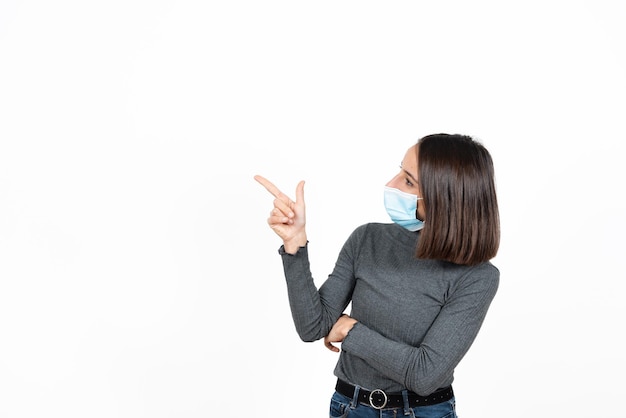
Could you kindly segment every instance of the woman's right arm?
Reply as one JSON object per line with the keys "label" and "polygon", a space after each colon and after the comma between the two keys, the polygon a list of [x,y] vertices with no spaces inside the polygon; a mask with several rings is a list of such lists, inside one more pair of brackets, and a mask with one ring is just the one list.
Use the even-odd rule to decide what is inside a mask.
{"label": "woman's right arm", "polygon": [[307,239],[305,228],[306,222],[304,196],[304,181],[299,182],[296,191],[296,200],[293,201],[268,180],[258,175],[254,179],[265,187],[275,198],[273,208],[267,221],[272,230],[284,241],[279,251],[282,257],[292,315],[297,332],[303,341],[314,341],[326,336],[337,320],[342,314],[351,299],[354,282],[353,264],[348,246],[343,247],[333,272],[319,290],[315,286],[309,263]]}
{"label": "woman's right arm", "polygon": [[354,265],[352,259],[351,242],[349,238],[341,251],[332,273],[318,290],[315,285],[311,272],[308,255],[308,245],[302,247],[294,254],[288,254],[283,249],[279,250],[282,258],[290,305],[295,326],[300,338],[304,341],[315,341],[326,336],[348,305],[351,299],[355,284]]}

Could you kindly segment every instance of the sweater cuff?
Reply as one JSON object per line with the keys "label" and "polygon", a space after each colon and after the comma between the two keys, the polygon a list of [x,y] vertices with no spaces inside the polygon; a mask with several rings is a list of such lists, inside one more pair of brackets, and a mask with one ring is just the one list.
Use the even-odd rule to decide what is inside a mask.
{"label": "sweater cuff", "polygon": [[381,353],[381,336],[364,325],[360,322],[357,322],[347,334],[342,343],[342,349],[349,353],[367,361],[370,360],[375,359],[382,355],[385,356],[384,348]]}
{"label": "sweater cuff", "polygon": [[359,322],[356,322],[347,334],[343,341],[341,345],[343,350],[354,353],[352,348],[356,348],[359,344],[359,341],[364,338],[368,338],[363,334],[367,334],[368,329]]}
{"label": "sweater cuff", "polygon": [[307,241],[305,245],[298,248],[298,250],[295,254],[287,253],[285,250],[284,245],[281,245],[279,249],[278,250],[279,255],[284,256],[295,256],[307,254],[307,249],[309,241]]}

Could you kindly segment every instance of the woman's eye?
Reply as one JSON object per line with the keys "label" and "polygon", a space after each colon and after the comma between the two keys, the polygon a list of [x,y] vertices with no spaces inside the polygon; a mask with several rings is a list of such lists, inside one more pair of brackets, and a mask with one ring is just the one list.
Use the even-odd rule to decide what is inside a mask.
{"label": "woman's eye", "polygon": [[407,186],[413,186],[412,182],[407,178],[405,178],[405,182]]}

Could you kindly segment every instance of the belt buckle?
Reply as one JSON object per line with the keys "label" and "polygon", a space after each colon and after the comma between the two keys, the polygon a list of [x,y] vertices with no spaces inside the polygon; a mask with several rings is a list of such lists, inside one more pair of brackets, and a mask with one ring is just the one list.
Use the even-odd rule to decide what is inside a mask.
{"label": "belt buckle", "polygon": [[[383,409],[387,404],[388,400],[387,394],[382,390],[380,389],[376,389],[372,391],[371,391],[369,395],[369,403],[372,408],[379,410]],[[382,405],[375,405],[374,402],[373,395],[376,393],[380,393],[383,397],[383,401]]]}

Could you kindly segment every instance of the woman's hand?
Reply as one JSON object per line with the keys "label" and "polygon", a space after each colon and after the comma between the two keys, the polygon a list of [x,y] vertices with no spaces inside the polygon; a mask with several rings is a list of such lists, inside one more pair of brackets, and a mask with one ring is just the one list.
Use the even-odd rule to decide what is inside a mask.
{"label": "woman's hand", "polygon": [[349,316],[345,314],[339,318],[333,326],[329,333],[324,339],[324,343],[326,347],[330,350],[334,352],[338,352],[341,350],[331,343],[340,343],[344,340],[348,333],[352,328],[357,321]]}
{"label": "woman's hand", "polygon": [[283,240],[284,247],[286,252],[291,254],[295,254],[299,248],[306,245],[307,241],[305,226],[306,222],[304,196],[304,181],[299,182],[296,189],[296,200],[293,201],[283,193],[272,183],[260,175],[257,175],[253,178],[262,185],[275,197],[274,206],[267,221],[272,230]]}

